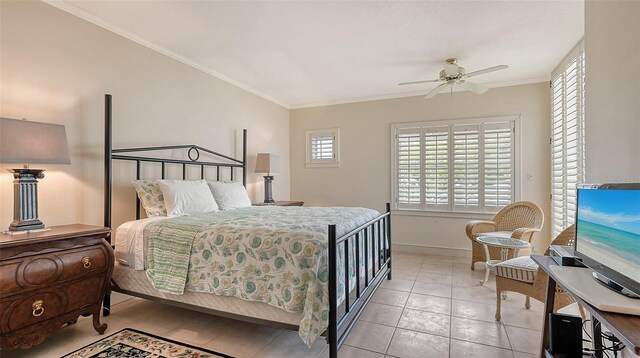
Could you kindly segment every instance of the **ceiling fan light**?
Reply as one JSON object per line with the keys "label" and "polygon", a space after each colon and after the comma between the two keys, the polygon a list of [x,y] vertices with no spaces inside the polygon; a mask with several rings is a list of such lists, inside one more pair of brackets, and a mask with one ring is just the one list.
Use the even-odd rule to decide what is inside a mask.
{"label": "ceiling fan light", "polygon": [[444,63],[444,71],[447,77],[455,77],[459,76],[459,67],[455,64]]}

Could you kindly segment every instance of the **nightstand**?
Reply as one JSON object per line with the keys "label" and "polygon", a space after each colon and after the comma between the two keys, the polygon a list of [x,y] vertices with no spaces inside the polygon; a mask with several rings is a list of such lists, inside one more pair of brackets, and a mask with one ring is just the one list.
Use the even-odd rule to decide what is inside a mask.
{"label": "nightstand", "polygon": [[51,334],[66,324],[75,324],[80,315],[85,316],[93,315],[93,327],[100,334],[104,334],[107,324],[100,324],[100,310],[114,267],[114,256],[112,248],[105,239],[110,236],[110,228],[76,224],[74,225],[56,226],[47,231],[9,235],[0,233],[0,348],[5,349],[19,348],[25,349],[42,342]]}
{"label": "nightstand", "polygon": [[255,203],[251,205],[255,206],[303,206],[305,202],[301,201],[276,201],[276,202],[272,204],[260,203]]}

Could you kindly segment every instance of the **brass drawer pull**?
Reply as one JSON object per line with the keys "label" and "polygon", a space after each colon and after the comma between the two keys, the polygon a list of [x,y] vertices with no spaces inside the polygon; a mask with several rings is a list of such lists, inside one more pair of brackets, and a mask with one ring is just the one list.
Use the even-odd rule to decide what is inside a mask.
{"label": "brass drawer pull", "polygon": [[35,317],[41,316],[44,312],[45,310],[43,306],[43,300],[36,300],[32,305],[32,310],[33,308],[32,315]]}
{"label": "brass drawer pull", "polygon": [[82,258],[83,267],[87,269],[91,267],[91,265],[90,258],[85,256],[85,257]]}

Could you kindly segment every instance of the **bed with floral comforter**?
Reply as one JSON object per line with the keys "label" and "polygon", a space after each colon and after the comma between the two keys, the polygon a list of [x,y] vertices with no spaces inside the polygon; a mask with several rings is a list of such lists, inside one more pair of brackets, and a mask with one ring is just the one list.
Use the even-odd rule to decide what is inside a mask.
{"label": "bed with floral comforter", "polygon": [[[328,292],[328,256],[327,241],[328,225],[335,223],[338,237],[377,217],[379,213],[372,209],[336,207],[325,208],[313,207],[272,207],[243,208],[230,211],[200,214],[169,219],[153,223],[145,229],[145,254],[148,279],[158,291],[175,294],[183,294],[184,290],[236,297],[250,301],[263,302],[290,312],[303,312],[298,334],[309,347],[328,326],[329,297]],[[344,300],[344,265],[338,265],[338,297]],[[352,257],[349,269],[350,277],[355,277],[355,265]],[[338,262],[344,262],[344,251],[338,249]],[[359,271],[362,277],[365,270],[361,267]],[[351,290],[355,280],[350,279]]]}

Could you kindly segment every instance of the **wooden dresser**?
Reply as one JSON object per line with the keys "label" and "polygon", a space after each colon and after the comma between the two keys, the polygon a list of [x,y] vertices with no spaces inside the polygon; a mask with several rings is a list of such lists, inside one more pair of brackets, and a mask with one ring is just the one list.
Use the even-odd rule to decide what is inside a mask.
{"label": "wooden dresser", "polygon": [[0,234],[0,348],[6,349],[19,348],[25,349],[42,342],[51,334],[66,324],[74,324],[80,315],[86,316],[93,315],[93,327],[100,334],[104,334],[107,324],[100,324],[100,308],[114,268],[114,257],[112,248],[105,240],[110,234],[109,228],[77,224],[53,227],[48,231],[35,233],[11,235]]}

